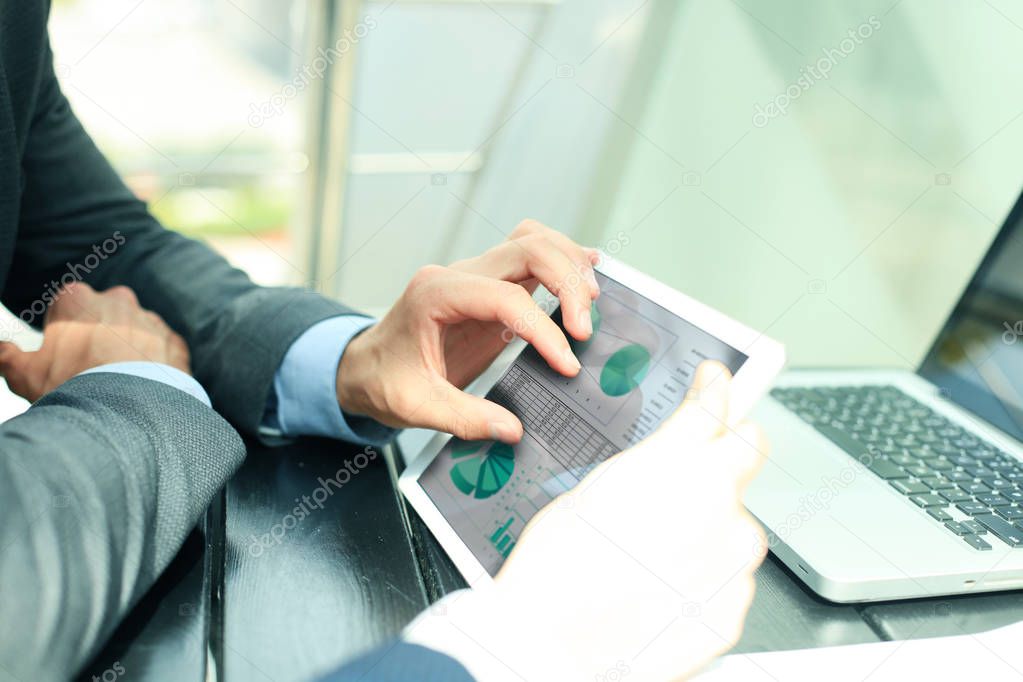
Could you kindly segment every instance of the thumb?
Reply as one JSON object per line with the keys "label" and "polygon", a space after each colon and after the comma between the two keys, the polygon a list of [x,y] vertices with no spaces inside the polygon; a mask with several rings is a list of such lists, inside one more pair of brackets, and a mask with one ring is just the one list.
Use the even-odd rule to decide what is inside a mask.
{"label": "thumb", "polygon": [[731,377],[730,371],[718,361],[704,361],[699,365],[693,382],[681,407],[664,424],[658,431],[670,436],[675,440],[709,440],[721,435],[724,431],[727,423]]}
{"label": "thumb", "polygon": [[11,342],[0,342],[0,374],[6,381],[11,391],[23,398],[32,401],[39,397],[38,387],[34,386],[34,382],[30,370],[31,359],[34,353],[21,350],[17,345]]}
{"label": "thumb", "polygon": [[416,422],[422,421],[424,426],[452,434],[464,440],[498,440],[513,444],[521,440],[523,433],[522,424],[510,411],[486,399],[471,395],[448,383],[437,385],[432,391],[430,400],[421,407],[422,415],[417,415]]}

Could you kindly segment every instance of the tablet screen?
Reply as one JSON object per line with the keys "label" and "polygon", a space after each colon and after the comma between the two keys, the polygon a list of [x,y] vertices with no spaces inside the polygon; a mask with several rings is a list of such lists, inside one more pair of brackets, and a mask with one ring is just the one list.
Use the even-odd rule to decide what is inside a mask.
{"label": "tablet screen", "polygon": [[[558,495],[572,488],[594,466],[647,436],[682,402],[698,364],[705,359],[719,360],[735,374],[748,356],[598,271],[601,295],[592,306],[594,335],[584,343],[569,339],[583,369],[575,378],[567,378],[552,370],[532,346],[523,351],[489,392],[487,398],[507,408],[523,422],[525,436],[514,446],[498,442],[450,440],[419,478],[419,484],[488,572],[495,575],[529,519]],[[561,325],[559,311],[552,318]]]}

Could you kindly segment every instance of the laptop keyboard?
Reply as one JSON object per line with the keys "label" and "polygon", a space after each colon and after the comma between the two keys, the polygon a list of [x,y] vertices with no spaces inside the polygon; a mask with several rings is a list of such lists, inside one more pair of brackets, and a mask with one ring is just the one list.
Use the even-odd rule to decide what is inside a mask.
{"label": "laptop keyboard", "polygon": [[893,386],[805,387],[775,388],[771,395],[904,496],[908,502],[926,512],[932,520],[979,551],[990,550],[992,536],[1013,548],[1023,546],[1023,463],[964,429]]}

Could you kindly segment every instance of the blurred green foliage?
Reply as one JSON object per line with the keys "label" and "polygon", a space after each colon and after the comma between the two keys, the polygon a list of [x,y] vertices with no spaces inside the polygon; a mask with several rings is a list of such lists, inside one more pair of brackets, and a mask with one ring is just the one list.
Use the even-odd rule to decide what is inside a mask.
{"label": "blurred green foliage", "polygon": [[151,212],[164,226],[192,236],[223,236],[268,233],[286,229],[293,202],[292,193],[285,189],[252,185],[231,188],[189,187],[178,187],[150,206]]}

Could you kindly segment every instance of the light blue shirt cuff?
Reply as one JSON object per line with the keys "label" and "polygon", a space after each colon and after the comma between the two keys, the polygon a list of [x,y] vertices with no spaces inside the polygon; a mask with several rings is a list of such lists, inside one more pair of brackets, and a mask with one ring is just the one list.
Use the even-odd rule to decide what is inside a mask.
{"label": "light blue shirt cuff", "polygon": [[79,374],[84,375],[96,373],[114,373],[131,375],[159,382],[181,390],[207,405],[212,406],[207,394],[200,384],[192,377],[184,372],[168,365],[154,362],[133,361],[107,364],[92,368]]}
{"label": "light blue shirt cuff", "polygon": [[392,438],[395,431],[369,418],[343,414],[337,399],[336,384],[339,362],[351,339],[376,322],[371,318],[359,315],[343,315],[324,320],[307,329],[289,348],[274,378],[273,388],[261,428],[262,434],[272,436],[321,436],[367,445],[381,445]]}

